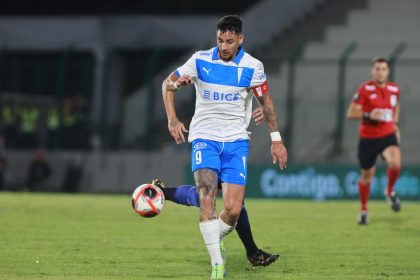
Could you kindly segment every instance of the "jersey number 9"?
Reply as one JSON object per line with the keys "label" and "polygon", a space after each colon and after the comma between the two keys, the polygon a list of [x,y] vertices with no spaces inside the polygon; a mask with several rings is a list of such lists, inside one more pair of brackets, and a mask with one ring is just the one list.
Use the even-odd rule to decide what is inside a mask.
{"label": "jersey number 9", "polygon": [[201,151],[197,151],[195,154],[196,164],[198,164],[196,165],[201,164],[202,160],[202,155]]}

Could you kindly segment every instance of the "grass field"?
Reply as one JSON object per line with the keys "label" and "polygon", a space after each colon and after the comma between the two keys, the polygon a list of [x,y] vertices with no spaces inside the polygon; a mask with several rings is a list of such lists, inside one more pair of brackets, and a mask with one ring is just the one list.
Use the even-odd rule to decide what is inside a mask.
{"label": "grass field", "polygon": [[[160,216],[152,219],[141,218],[131,210],[129,197],[121,195],[84,195],[0,193],[0,279],[208,279],[210,271],[208,255],[200,234],[197,221],[197,209],[176,205],[169,202]],[[356,225],[357,202],[343,201],[323,202],[280,200],[248,200],[247,205],[257,245],[272,252],[281,252],[282,259],[269,268],[249,269],[242,246],[235,232],[227,237],[225,243],[228,249],[228,279],[420,279],[420,204],[404,202],[402,212],[398,214],[392,213],[384,202],[371,202],[371,224],[365,228]]]}

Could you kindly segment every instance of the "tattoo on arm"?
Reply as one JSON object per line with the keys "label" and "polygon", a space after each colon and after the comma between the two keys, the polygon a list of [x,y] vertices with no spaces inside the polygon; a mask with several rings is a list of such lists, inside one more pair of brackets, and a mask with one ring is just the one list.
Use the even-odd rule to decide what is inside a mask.
{"label": "tattoo on arm", "polygon": [[279,131],[279,129],[277,119],[277,115],[273,101],[271,95],[267,93],[267,94],[264,95],[257,98],[259,102],[263,109],[266,121],[267,121],[268,128],[270,133],[272,132]]}

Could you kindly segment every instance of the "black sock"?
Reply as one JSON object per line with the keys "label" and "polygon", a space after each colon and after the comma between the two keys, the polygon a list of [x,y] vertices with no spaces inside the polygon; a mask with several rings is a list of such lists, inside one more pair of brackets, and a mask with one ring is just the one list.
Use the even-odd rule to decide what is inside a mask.
{"label": "black sock", "polygon": [[258,249],[258,248],[253,238],[250,224],[249,220],[245,206],[243,206],[236,226],[236,230],[246,250],[247,256],[249,256],[255,254]]}
{"label": "black sock", "polygon": [[173,201],[173,196],[177,188],[161,188],[161,189],[163,192],[166,200]]}

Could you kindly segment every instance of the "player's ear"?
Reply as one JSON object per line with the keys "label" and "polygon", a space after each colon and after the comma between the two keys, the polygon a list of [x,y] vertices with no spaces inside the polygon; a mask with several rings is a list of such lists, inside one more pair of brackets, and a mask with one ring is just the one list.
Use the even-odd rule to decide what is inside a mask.
{"label": "player's ear", "polygon": [[389,76],[391,70],[387,65],[386,70],[386,75]]}
{"label": "player's ear", "polygon": [[245,35],[241,34],[237,37],[239,37],[239,44],[242,45],[244,40],[244,36]]}

